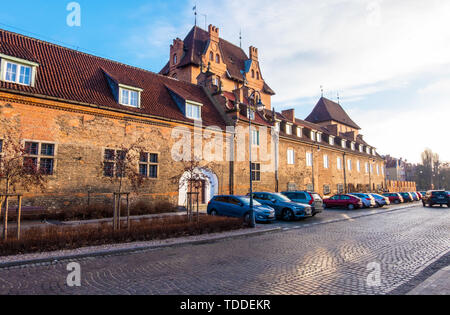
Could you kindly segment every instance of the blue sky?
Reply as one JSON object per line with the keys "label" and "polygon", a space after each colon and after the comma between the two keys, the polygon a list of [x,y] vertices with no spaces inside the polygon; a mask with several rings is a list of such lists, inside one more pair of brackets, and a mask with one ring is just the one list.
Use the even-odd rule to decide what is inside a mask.
{"label": "blue sky", "polygon": [[450,112],[450,2],[445,0],[330,0],[312,1],[270,0],[224,1],[195,0],[143,1],[138,0],[118,1],[77,1],[81,7],[81,27],[69,27],[66,22],[68,0],[18,0],[2,3],[0,14],[0,27],[122,62],[157,72],[166,63],[170,44],[175,37],[184,38],[194,22],[192,8],[196,3],[199,11],[198,24],[203,27],[205,23],[203,14],[207,14],[207,22],[220,27],[221,37],[238,44],[240,29],[243,33],[243,46],[246,51],[250,45],[258,46],[264,78],[277,93],[272,102],[278,110],[295,108],[298,118],[306,118],[320,96],[320,86],[324,85],[325,95],[335,101],[339,92],[342,105],[362,128],[366,140],[377,148],[381,154],[389,154],[416,162],[420,161],[420,153],[427,147],[439,153],[442,159],[450,162],[450,146],[444,146],[442,138],[449,139],[448,119]]}

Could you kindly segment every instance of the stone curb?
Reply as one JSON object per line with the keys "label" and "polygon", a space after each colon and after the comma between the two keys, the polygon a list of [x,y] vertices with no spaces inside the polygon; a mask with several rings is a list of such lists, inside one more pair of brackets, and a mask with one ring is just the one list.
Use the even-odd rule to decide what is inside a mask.
{"label": "stone curb", "polygon": [[0,269],[41,264],[50,264],[62,261],[77,260],[86,258],[105,257],[105,256],[120,255],[140,252],[157,249],[172,248],[190,245],[199,245],[212,243],[228,239],[236,239],[266,234],[281,231],[281,228],[277,227],[278,228],[267,229],[234,235],[218,235],[208,239],[187,241],[169,244],[165,244],[153,245],[129,248],[122,248],[107,250],[95,251],[93,252],[76,254],[53,257],[40,258],[27,260],[20,260],[3,263],[0,263]]}
{"label": "stone curb", "polygon": [[49,257],[26,260],[22,260],[0,263],[0,269],[39,264],[47,264],[62,261],[109,256],[114,255],[120,255],[145,251],[150,250],[177,247],[188,245],[197,245],[213,243],[219,241],[229,239],[235,239],[266,234],[271,233],[288,231],[315,226],[340,222],[347,221],[354,219],[382,214],[413,208],[420,205],[410,205],[403,207],[389,210],[381,212],[364,214],[362,215],[349,218],[337,219],[328,221],[309,224],[292,228],[286,228],[280,227],[269,229],[265,229],[261,231],[255,231],[234,235],[219,235],[208,239],[187,241],[168,244],[153,245],[130,248],[122,248],[106,250],[101,250],[92,252],[69,255],[64,255],[56,257]]}

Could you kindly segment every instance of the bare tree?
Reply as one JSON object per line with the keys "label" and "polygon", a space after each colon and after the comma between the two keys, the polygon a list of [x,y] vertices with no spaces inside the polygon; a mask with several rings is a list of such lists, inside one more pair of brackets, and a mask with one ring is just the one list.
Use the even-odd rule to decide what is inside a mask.
{"label": "bare tree", "polygon": [[123,191],[126,184],[134,193],[139,194],[140,189],[145,182],[146,174],[141,174],[139,166],[139,162],[149,158],[148,154],[142,146],[143,138],[139,138],[138,140],[127,145],[124,144],[114,149],[106,149],[105,152],[104,160],[101,164],[103,175],[107,177],[113,184],[117,185],[117,190],[113,192],[114,196],[114,228],[120,228],[120,217],[122,198],[125,194],[127,205],[127,221],[128,229],[130,226],[130,210],[129,199],[130,191]]}

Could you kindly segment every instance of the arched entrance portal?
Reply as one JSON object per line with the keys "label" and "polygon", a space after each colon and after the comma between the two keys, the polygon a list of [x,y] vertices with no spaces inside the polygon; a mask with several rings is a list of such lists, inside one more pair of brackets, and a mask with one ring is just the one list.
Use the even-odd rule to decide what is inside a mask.
{"label": "arched entrance portal", "polygon": [[200,168],[195,168],[192,175],[191,173],[186,171],[180,179],[179,188],[179,206],[183,207],[187,207],[187,195],[189,188],[189,178],[192,176],[201,182],[197,185],[201,188],[199,190],[200,196],[200,204],[207,204],[214,196],[218,194],[219,189],[218,178],[212,171],[206,169]]}

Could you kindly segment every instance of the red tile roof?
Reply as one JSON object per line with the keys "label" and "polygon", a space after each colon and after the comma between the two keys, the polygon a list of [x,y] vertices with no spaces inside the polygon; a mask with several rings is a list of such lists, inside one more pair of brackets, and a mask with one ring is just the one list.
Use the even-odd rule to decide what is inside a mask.
{"label": "red tile roof", "polygon": [[314,123],[318,123],[330,121],[335,121],[356,129],[360,130],[361,129],[348,115],[344,110],[341,105],[334,102],[323,97],[322,97],[317,104],[310,115],[305,120]]}
{"label": "red tile roof", "polygon": [[[35,87],[26,86],[0,81],[0,88],[8,90],[24,92],[105,107],[124,110],[183,122],[192,123],[193,121],[185,117],[178,107],[167,89],[176,90],[183,98],[192,100],[203,104],[202,115],[204,125],[225,126],[224,121],[201,87],[169,78],[141,69],[84,53],[0,29],[0,52],[7,55],[39,63]],[[141,108],[136,108],[119,105],[114,96],[106,78],[105,73],[119,83],[144,89],[141,96]]]}

